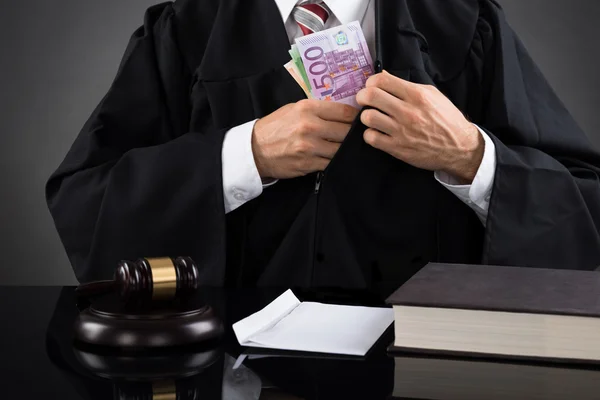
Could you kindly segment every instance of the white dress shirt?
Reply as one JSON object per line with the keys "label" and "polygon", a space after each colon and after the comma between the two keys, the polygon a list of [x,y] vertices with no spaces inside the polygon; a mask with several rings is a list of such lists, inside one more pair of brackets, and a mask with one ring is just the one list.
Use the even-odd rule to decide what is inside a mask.
{"label": "white dress shirt", "polygon": [[[226,133],[222,149],[223,190],[226,213],[234,210],[249,201],[259,196],[265,188],[276,183],[263,184],[255,164],[251,144],[251,138],[256,119],[233,128]],[[460,185],[454,177],[439,171],[434,173],[435,179],[465,203],[471,207],[485,226],[487,217],[496,168],[496,155],[494,143],[485,132],[478,128],[485,141],[485,148],[482,162],[471,185]],[[374,60],[375,38],[376,28],[375,24],[374,1],[370,0],[323,0],[332,12],[325,25],[325,29],[356,21],[360,21],[370,51]],[[285,26],[290,44],[294,43],[294,39],[303,36],[302,31],[291,16],[294,7],[305,0],[275,0]]]}

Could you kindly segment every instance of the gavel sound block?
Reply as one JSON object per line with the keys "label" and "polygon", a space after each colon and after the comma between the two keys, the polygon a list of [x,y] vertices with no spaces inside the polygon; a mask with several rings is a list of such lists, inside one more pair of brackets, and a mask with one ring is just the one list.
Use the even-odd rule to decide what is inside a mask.
{"label": "gavel sound block", "polygon": [[175,347],[201,344],[218,338],[224,333],[223,325],[210,306],[199,304],[193,295],[199,288],[197,267],[189,257],[174,258],[145,258],[134,261],[121,261],[117,267],[112,281],[93,282],[80,285],[76,290],[78,298],[89,300],[91,304],[79,314],[75,322],[74,337],[76,341],[92,345],[113,348],[137,350]]}

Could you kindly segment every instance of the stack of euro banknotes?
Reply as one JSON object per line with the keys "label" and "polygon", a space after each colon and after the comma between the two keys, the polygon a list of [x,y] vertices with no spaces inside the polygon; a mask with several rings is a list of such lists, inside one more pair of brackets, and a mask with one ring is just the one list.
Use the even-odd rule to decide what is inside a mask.
{"label": "stack of euro banknotes", "polygon": [[308,98],[345,103],[359,108],[356,99],[356,94],[365,87],[366,81],[374,72],[374,66],[360,23],[356,21],[351,23],[297,38],[289,51],[292,60],[284,66],[303,90]]}

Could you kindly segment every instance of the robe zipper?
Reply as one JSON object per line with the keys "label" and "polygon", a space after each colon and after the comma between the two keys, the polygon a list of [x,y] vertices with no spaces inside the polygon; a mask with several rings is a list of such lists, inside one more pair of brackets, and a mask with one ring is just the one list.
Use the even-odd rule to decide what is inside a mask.
{"label": "robe zipper", "polygon": [[315,194],[319,194],[324,172],[320,171],[317,173],[314,191]]}
{"label": "robe zipper", "polygon": [[310,286],[314,286],[314,280],[316,264],[315,260],[317,251],[318,241],[317,237],[318,235],[318,224],[319,202],[319,195],[323,180],[324,172],[320,171],[317,172],[314,189],[314,195],[318,197],[316,197],[316,201],[313,225],[313,247],[312,264],[312,268],[310,280]]}

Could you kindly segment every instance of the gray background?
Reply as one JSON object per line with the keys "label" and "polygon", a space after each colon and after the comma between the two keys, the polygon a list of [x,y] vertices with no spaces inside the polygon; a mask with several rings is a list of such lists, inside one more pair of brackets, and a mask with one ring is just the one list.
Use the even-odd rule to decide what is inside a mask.
{"label": "gray background", "polygon": [[[0,14],[3,18],[0,29],[0,180],[2,187],[0,198],[0,284],[60,285],[77,283],[55,230],[44,199],[44,183],[63,158],[78,132],[111,83],[130,35],[142,22],[145,9],[158,1],[144,0],[60,1],[36,0],[2,1]],[[600,66],[598,39],[600,35],[600,0],[501,0],[510,21],[557,92],[596,146],[600,147]]]}

